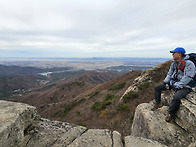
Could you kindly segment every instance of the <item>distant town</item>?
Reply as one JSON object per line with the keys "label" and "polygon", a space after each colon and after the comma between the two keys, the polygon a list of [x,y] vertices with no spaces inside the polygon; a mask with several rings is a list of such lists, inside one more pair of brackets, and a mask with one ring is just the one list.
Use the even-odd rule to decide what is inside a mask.
{"label": "distant town", "polygon": [[124,73],[133,70],[141,70],[143,71],[154,66],[162,63],[169,60],[168,58],[143,58],[123,57],[106,57],[102,58],[96,57],[92,57],[94,58],[1,58],[0,60],[0,64],[8,66],[15,66],[28,67],[47,68],[55,68],[66,67],[70,67],[70,70],[98,70],[104,71],[105,70],[107,71],[120,72]]}

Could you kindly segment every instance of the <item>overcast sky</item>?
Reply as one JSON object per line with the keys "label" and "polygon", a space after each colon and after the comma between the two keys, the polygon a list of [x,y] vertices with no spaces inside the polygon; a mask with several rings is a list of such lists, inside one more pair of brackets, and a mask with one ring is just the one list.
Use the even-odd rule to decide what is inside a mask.
{"label": "overcast sky", "polygon": [[0,0],[0,57],[171,57],[169,51],[179,46],[183,47],[189,52],[196,52],[196,0]]}

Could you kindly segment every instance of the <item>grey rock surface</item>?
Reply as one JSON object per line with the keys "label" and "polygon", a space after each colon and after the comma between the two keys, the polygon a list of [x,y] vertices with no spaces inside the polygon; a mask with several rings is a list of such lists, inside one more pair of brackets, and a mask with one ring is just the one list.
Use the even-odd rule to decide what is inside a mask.
{"label": "grey rock surface", "polygon": [[168,146],[158,143],[158,142],[143,138],[131,136],[126,136],[125,139],[125,147],[166,147]]}
{"label": "grey rock surface", "polygon": [[191,143],[188,147],[196,147],[196,141],[195,143]]}
{"label": "grey rock surface", "polygon": [[112,135],[112,132],[106,129],[107,130],[93,129],[89,129],[88,131],[83,134],[71,143],[68,147],[93,147],[91,146],[101,147],[105,146],[108,147],[112,147],[113,143],[111,135]]}
{"label": "grey rock surface", "polygon": [[119,132],[115,131],[113,131],[113,147],[123,147],[122,138],[121,134]]}
{"label": "grey rock surface", "polygon": [[31,133],[31,137],[26,145],[26,146],[31,147],[38,147],[36,146],[43,147],[60,147],[67,146],[72,143],[73,139],[74,140],[87,130],[86,128],[81,126],[77,126],[72,124],[56,121],[52,121],[45,119],[41,119],[36,130],[37,131],[32,134]]}
{"label": "grey rock surface", "polygon": [[120,132],[115,131],[111,131],[106,129],[88,129],[84,127],[71,124],[63,122],[56,121],[52,121],[45,119],[41,118],[37,115],[36,108],[25,104],[5,101],[0,101],[0,147],[63,147],[67,146],[72,147],[91,147],[93,146],[100,147],[104,146],[109,147],[119,147],[123,146]]}
{"label": "grey rock surface", "polygon": [[187,99],[182,99],[181,102],[181,106],[177,114],[175,115],[177,115],[176,119],[176,123],[181,127],[187,132],[188,132],[189,137],[192,138],[196,138],[196,132],[195,134],[196,130],[196,93],[193,92],[189,94],[186,98]]}
{"label": "grey rock surface", "polygon": [[26,141],[25,135],[26,137],[27,135],[26,134],[29,129],[32,128],[37,125],[39,118],[39,117],[37,114],[36,109],[35,107],[24,104],[11,102],[4,101],[0,101],[0,146],[3,147],[15,147],[21,145],[21,146],[25,145]]}
{"label": "grey rock surface", "polygon": [[187,97],[182,100],[182,103],[178,112],[176,115],[176,117],[175,121],[169,123],[165,122],[165,119],[168,108],[167,106],[164,106],[155,111],[151,111],[152,106],[153,105],[149,103],[141,104],[137,107],[132,127],[131,135],[134,136],[141,137],[153,140],[155,140],[161,143],[172,147],[176,147],[180,146],[187,147],[190,143],[195,141],[196,139],[196,107],[195,103],[196,98],[196,94],[194,93],[190,93]]}

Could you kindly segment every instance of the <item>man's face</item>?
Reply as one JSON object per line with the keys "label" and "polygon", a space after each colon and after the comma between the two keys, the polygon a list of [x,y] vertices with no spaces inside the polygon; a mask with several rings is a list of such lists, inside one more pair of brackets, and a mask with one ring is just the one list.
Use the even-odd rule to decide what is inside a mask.
{"label": "man's face", "polygon": [[181,60],[182,56],[181,57],[181,53],[177,52],[175,52],[171,55],[173,55],[173,58],[176,62],[177,61]]}

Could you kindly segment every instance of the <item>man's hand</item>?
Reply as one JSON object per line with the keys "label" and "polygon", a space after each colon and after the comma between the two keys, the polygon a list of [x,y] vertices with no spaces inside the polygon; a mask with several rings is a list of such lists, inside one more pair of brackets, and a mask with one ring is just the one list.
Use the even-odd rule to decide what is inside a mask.
{"label": "man's hand", "polygon": [[163,82],[163,83],[165,86],[167,90],[171,90],[175,92],[179,90],[179,88],[173,87],[175,86],[168,83]]}
{"label": "man's hand", "polygon": [[170,87],[169,83],[162,82],[164,83],[162,84],[164,84],[166,89],[169,90],[170,88]]}
{"label": "man's hand", "polygon": [[169,84],[165,84],[166,89],[169,90],[170,88]]}

